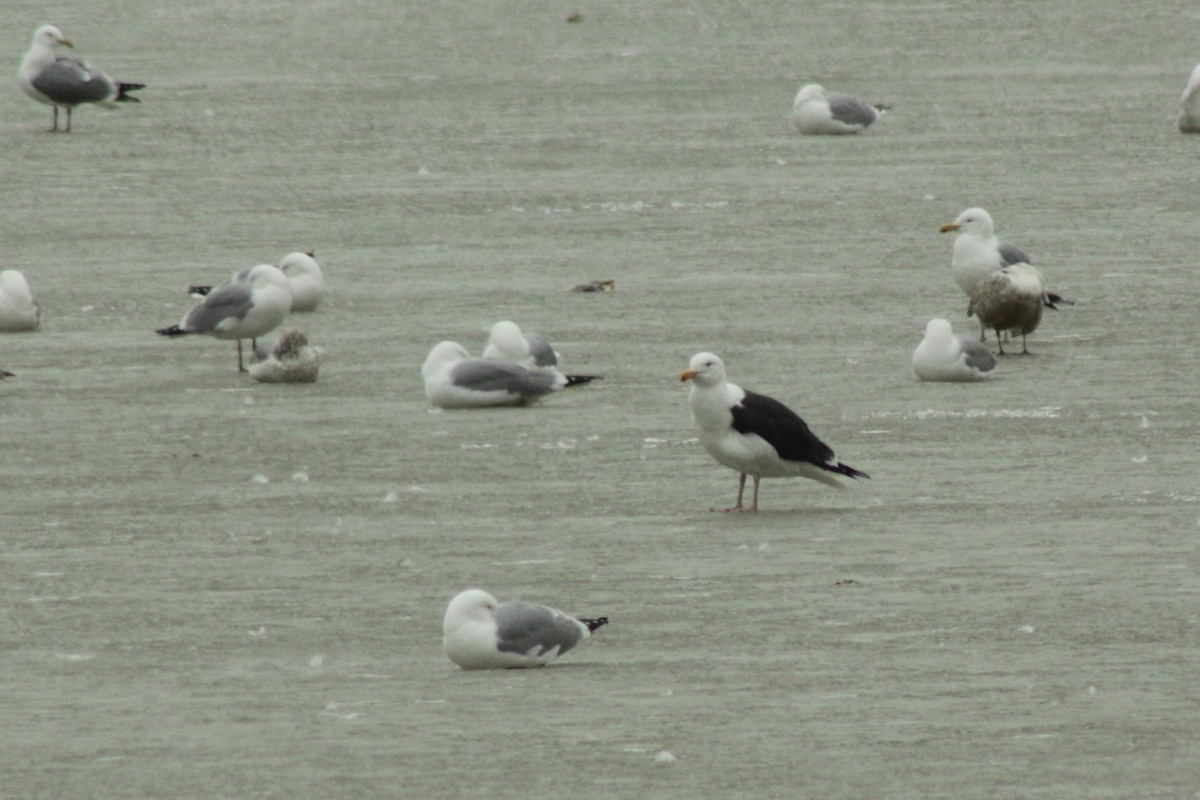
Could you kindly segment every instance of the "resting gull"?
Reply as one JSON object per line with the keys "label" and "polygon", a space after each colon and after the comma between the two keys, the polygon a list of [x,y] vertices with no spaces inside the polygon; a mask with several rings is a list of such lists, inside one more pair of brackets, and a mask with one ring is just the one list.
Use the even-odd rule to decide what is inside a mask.
{"label": "resting gull", "polygon": [[286,276],[275,265],[261,264],[250,269],[243,280],[232,279],[218,286],[205,296],[203,301],[191,309],[179,324],[155,331],[161,335],[207,334],[219,339],[233,339],[237,341],[238,370],[244,373],[241,339],[254,339],[271,331],[280,325],[290,310],[292,299]]}
{"label": "resting gull", "polygon": [[924,338],[914,352],[911,363],[916,376],[923,381],[975,381],[991,378],[998,360],[985,345],[971,338],[954,334],[950,322],[936,317],[927,323]]}
{"label": "resting gull", "polygon": [[58,111],[60,107],[67,109],[64,132],[70,132],[72,111],[76,106],[87,103],[94,103],[107,108],[115,108],[118,102],[141,102],[128,93],[144,88],[145,84],[117,82],[102,72],[93,69],[80,59],[57,55],[56,49],[59,45],[74,47],[73,43],[64,37],[57,27],[46,25],[35,30],[31,45],[19,68],[19,82],[25,93],[35,100],[53,107],[53,131],[58,131]]}
{"label": "resting gull", "polygon": [[1200,65],[1197,65],[1192,72],[1180,99],[1180,113],[1178,125],[1180,131],[1186,133],[1200,133]]}
{"label": "resting gull", "polygon": [[531,369],[517,364],[471,357],[463,345],[450,341],[443,341],[433,347],[422,366],[422,373],[426,394],[432,405],[446,409],[528,405],[546,395],[566,387],[566,378],[561,373],[538,369]]}
{"label": "resting gull", "polygon": [[[496,323],[490,328],[489,337],[482,354],[484,359],[510,362],[529,368],[541,369],[558,374],[558,355],[545,336],[535,332],[524,332],[515,322],[504,320]],[[602,378],[594,375],[564,375],[567,388]]]}
{"label": "resting gull", "polygon": [[316,309],[322,298],[324,287],[322,270],[311,252],[292,252],[285,256],[278,264],[279,269],[287,276],[293,296],[292,312],[308,312]]}
{"label": "resting gull", "polygon": [[[838,488],[843,486],[833,475],[868,478],[867,474],[834,460],[834,452],[814,434],[797,414],[781,403],[769,397],[745,390],[727,381],[725,367],[721,359],[712,353],[702,352],[692,358],[689,367],[680,374],[680,382],[692,380],[689,400],[701,443],[712,457],[722,464],[740,473],[737,504],[725,511],[757,511],[760,479],[764,477],[805,477]],[[743,497],[747,474],[754,477],[754,495],[750,508],[743,508]]]}
{"label": "resting gull", "polygon": [[289,329],[270,339],[257,341],[249,370],[251,377],[260,382],[277,383],[311,383],[317,381],[319,370],[319,354],[309,343],[305,334],[297,330]]}
{"label": "resting gull", "polygon": [[795,126],[802,134],[853,134],[865,129],[886,112],[887,106],[869,104],[839,92],[827,92],[820,84],[807,84],[799,90],[794,100],[792,119]]}
{"label": "resting gull", "polygon": [[9,269],[0,271],[0,331],[9,332],[36,330],[40,322],[40,308],[24,274],[18,270]]}
{"label": "resting gull", "polygon": [[519,601],[498,602],[492,595],[480,589],[467,589],[454,597],[449,604],[443,620],[443,645],[448,657],[463,670],[541,667],[554,660],[591,636],[594,631],[608,622],[607,616],[594,619],[576,618],[550,607]]}
{"label": "resting gull", "polygon": [[972,293],[967,316],[977,315],[981,324],[996,331],[1000,355],[1005,355],[1000,338],[1000,331],[1011,331],[1022,335],[1023,353],[1028,354],[1025,336],[1037,328],[1043,314],[1044,286],[1042,274],[1037,268],[1024,263],[1019,263],[1003,267],[982,280]]}

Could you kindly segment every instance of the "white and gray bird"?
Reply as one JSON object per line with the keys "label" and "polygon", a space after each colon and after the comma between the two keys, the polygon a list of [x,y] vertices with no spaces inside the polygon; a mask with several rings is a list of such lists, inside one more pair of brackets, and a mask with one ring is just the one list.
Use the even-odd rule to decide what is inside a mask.
{"label": "white and gray bird", "polygon": [[[703,351],[692,358],[688,368],[680,374],[680,382],[692,380],[689,401],[701,444],[716,461],[740,473],[737,503],[724,511],[757,511],[760,479],[764,477],[804,477],[838,488],[844,485],[833,476],[869,478],[866,474],[835,460],[834,451],[817,437],[794,411],[773,398],[745,390],[727,381],[725,366],[720,357]],[[754,499],[748,509],[742,504],[747,474],[754,477]]]}
{"label": "white and gray bird", "polygon": [[563,375],[567,382],[565,386],[570,387],[601,379],[599,375],[569,375],[561,373],[558,367],[558,355],[545,336],[535,332],[525,332],[514,322],[505,320],[495,323],[491,328],[482,355],[484,359],[508,362],[529,368],[536,368]]}
{"label": "white and gray bird", "polygon": [[1010,331],[1022,335],[1023,354],[1028,354],[1026,336],[1037,328],[1043,315],[1045,288],[1042,273],[1037,268],[1025,263],[1019,263],[1006,266],[993,273],[979,283],[972,295],[968,308],[968,316],[976,315],[982,325],[995,331],[1000,354],[1005,355],[1000,337],[1001,331]]}
{"label": "white and gray bird", "polygon": [[58,131],[58,108],[65,108],[66,114],[64,132],[70,132],[72,112],[75,107],[85,104],[95,104],[107,108],[114,108],[121,102],[140,102],[131,92],[144,88],[144,84],[116,81],[77,58],[59,55],[57,51],[58,46],[74,47],[73,43],[64,37],[59,29],[51,25],[43,25],[34,32],[30,48],[23,59],[18,72],[19,83],[26,94],[35,100],[53,107],[53,120],[52,131]]}
{"label": "white and gray bird", "polygon": [[0,331],[9,332],[28,331],[36,329],[40,323],[41,310],[36,298],[24,274],[17,269],[0,270]]}
{"label": "white and gray bird", "polygon": [[935,317],[927,323],[924,337],[914,352],[911,363],[915,374],[922,381],[962,382],[983,380],[993,377],[997,361],[995,355],[982,343],[972,338],[956,335],[949,321]]}
{"label": "white and gray bird", "polygon": [[561,391],[567,384],[566,377],[559,372],[526,367],[507,362],[472,357],[460,343],[443,341],[433,347],[422,366],[422,374],[426,395],[432,405],[442,408],[451,409],[528,405],[553,392]]}
{"label": "white and gray bird", "polygon": [[255,344],[254,355],[248,370],[251,377],[260,382],[273,383],[311,383],[317,381],[319,372],[319,356],[315,348],[311,346],[305,334],[295,329],[288,329],[266,340],[259,339]]}
{"label": "white and gray bird", "polygon": [[840,92],[828,92],[820,84],[808,84],[801,87],[794,99],[792,115],[793,123],[800,133],[813,135],[824,134],[855,134],[867,128],[882,116],[888,108],[883,105],[872,105]]}
{"label": "white and gray bird", "polygon": [[1200,65],[1196,65],[1192,72],[1180,99],[1180,113],[1178,121],[1179,130],[1184,133],[1200,133]]}
{"label": "white and gray bird", "polygon": [[321,268],[312,253],[302,252],[291,252],[279,262],[278,267],[288,278],[293,296],[292,312],[307,312],[315,310],[321,301],[324,289],[324,281]]}
{"label": "white and gray bird", "polygon": [[239,372],[245,372],[241,342],[245,339],[253,340],[277,328],[290,311],[292,298],[287,278],[276,266],[261,263],[246,272],[244,280],[232,279],[216,287],[204,297],[203,301],[191,309],[179,324],[158,330],[159,335],[174,336],[189,334],[206,334],[218,339],[237,340],[238,366]]}
{"label": "white and gray bird", "polygon": [[448,657],[463,670],[529,668],[544,666],[588,639],[594,631],[608,622],[607,616],[591,619],[573,617],[555,608],[519,601],[499,602],[490,594],[480,589],[468,589],[456,595],[450,602],[443,618],[443,646]]}

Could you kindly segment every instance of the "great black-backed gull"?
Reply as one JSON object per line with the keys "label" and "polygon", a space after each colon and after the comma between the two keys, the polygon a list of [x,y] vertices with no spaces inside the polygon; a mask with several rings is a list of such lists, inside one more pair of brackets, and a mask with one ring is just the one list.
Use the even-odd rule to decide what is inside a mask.
{"label": "great black-backed gull", "polygon": [[287,278],[276,266],[261,263],[246,272],[244,280],[232,279],[218,286],[205,296],[202,302],[191,309],[179,324],[155,331],[161,335],[174,336],[189,334],[207,334],[219,339],[233,339],[237,341],[238,370],[244,373],[241,340],[256,338],[270,332],[280,325],[290,310],[292,297]]}
{"label": "great black-backed gull", "polygon": [[882,115],[887,107],[872,105],[840,92],[828,92],[820,84],[808,84],[801,87],[794,99],[792,118],[793,124],[802,134],[854,134],[868,127]]}
{"label": "great black-backed gull", "polygon": [[[744,389],[727,381],[725,367],[721,359],[712,353],[703,352],[693,356],[688,368],[680,374],[680,381],[692,381],[689,400],[701,443],[712,457],[722,464],[740,473],[737,504],[725,511],[757,511],[759,484],[762,477],[805,477],[839,488],[844,487],[833,475],[856,478],[869,476],[836,460],[833,450],[819,439],[797,414],[777,400]],[[754,477],[754,496],[749,509],[742,505],[747,474]]]}
{"label": "great black-backed gull", "polygon": [[446,655],[463,670],[540,667],[556,659],[590,637],[595,630],[609,621],[607,617],[591,619],[573,617],[551,607],[518,601],[498,602],[495,597],[480,589],[468,589],[455,596],[448,605],[443,622],[443,643]]}
{"label": "great black-backed gull", "polygon": [[128,93],[144,88],[145,84],[117,82],[102,72],[93,69],[80,59],[57,55],[56,50],[59,45],[70,47],[74,46],[54,25],[44,25],[35,31],[31,45],[19,68],[19,82],[25,93],[36,101],[53,106],[53,131],[58,131],[58,108],[66,108],[65,132],[70,132],[72,111],[78,105],[92,103],[113,109],[120,102],[141,102]]}
{"label": "great black-backed gull", "polygon": [[983,344],[971,338],[957,335],[953,332],[951,324],[946,319],[934,318],[927,323],[924,338],[914,352],[911,363],[915,374],[921,381],[975,381],[993,377],[997,360],[994,354]]}

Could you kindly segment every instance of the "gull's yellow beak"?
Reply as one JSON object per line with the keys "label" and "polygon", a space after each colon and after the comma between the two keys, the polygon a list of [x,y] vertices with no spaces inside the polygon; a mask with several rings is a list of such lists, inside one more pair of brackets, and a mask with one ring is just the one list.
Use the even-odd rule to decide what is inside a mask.
{"label": "gull's yellow beak", "polygon": [[959,230],[960,226],[956,223],[949,223],[942,226],[939,230],[940,233],[945,233]]}
{"label": "gull's yellow beak", "polygon": [[71,40],[65,38],[61,38],[57,40],[58,44],[73,48],[75,46]]}
{"label": "gull's yellow beak", "polygon": [[688,369],[680,373],[679,379],[681,383],[691,379],[692,379],[698,375],[696,371]]}

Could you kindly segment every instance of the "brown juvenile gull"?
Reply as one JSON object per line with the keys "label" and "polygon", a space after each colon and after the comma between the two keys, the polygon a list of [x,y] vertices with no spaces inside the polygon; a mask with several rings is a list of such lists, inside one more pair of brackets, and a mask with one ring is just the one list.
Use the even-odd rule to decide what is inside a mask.
{"label": "brown juvenile gull", "polygon": [[157,330],[160,335],[173,336],[188,334],[207,334],[219,339],[233,339],[237,341],[238,371],[244,372],[241,340],[254,339],[273,330],[280,325],[290,310],[292,298],[287,278],[276,266],[261,263],[247,272],[244,280],[232,279],[216,287],[176,325]]}
{"label": "brown juvenile gull", "polygon": [[794,99],[792,122],[802,134],[855,134],[871,125],[886,111],[887,106],[869,104],[839,92],[827,92],[820,84],[807,84],[800,89]]}
{"label": "brown juvenile gull", "polygon": [[[782,403],[769,397],[745,390],[727,381],[725,368],[721,359],[712,353],[702,352],[692,358],[688,368],[680,374],[680,382],[692,380],[689,400],[701,443],[710,455],[720,463],[740,473],[737,503],[724,511],[757,511],[759,487],[761,477],[805,477],[838,488],[844,487],[833,475],[868,478],[867,474],[836,461],[834,451],[811,432],[804,420]],[[751,507],[743,508],[743,497],[747,474],[754,476],[754,493]]]}
{"label": "brown juvenile gull", "polygon": [[456,595],[450,602],[443,618],[443,646],[448,657],[463,670],[525,668],[542,666],[556,659],[590,637],[594,631],[608,622],[608,618],[577,618],[551,607],[518,601],[498,602],[495,597],[480,589],[468,589]]}
{"label": "brown juvenile gull", "polygon": [[934,318],[927,323],[924,338],[914,352],[911,363],[914,372],[921,381],[974,381],[992,378],[998,360],[985,345],[971,338],[954,334],[951,324],[946,319]]}
{"label": "brown juvenile gull", "polygon": [[252,361],[249,370],[251,377],[260,382],[277,383],[312,383],[318,379],[319,367],[319,354],[309,343],[305,333],[290,328],[267,341],[259,340],[256,344]]}
{"label": "brown juvenile gull", "polygon": [[1005,266],[981,281],[972,294],[968,310],[968,316],[977,315],[981,324],[996,331],[999,354],[1005,355],[1000,338],[1001,330],[1022,334],[1023,353],[1028,354],[1026,335],[1037,328],[1043,314],[1044,290],[1042,274],[1036,267],[1021,263]]}
{"label": "brown juvenile gull", "polygon": [[[508,320],[496,322],[492,327],[482,355],[484,359],[506,361],[529,368],[536,368],[559,374],[558,363],[558,355],[545,336],[535,332],[525,332],[515,323]],[[568,388],[603,378],[595,375],[563,374]]]}
{"label": "brown juvenile gull", "polygon": [[141,102],[138,98],[131,96],[130,92],[145,88],[144,84],[118,82],[76,58],[57,55],[56,48],[60,45],[73,48],[73,43],[64,37],[57,27],[45,25],[35,31],[30,48],[20,66],[18,75],[21,88],[34,100],[53,106],[53,131],[58,131],[58,111],[60,107],[67,109],[64,132],[70,132],[72,112],[76,106],[92,103],[108,108],[116,108],[119,102]]}

